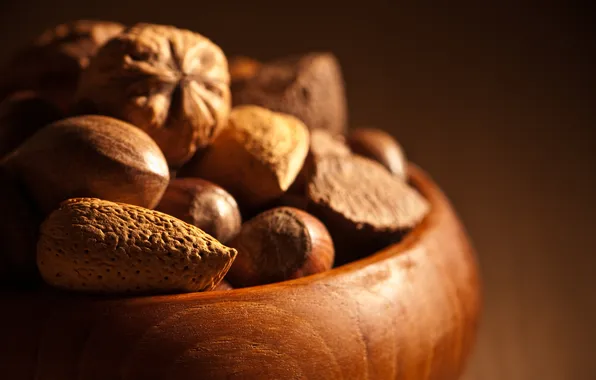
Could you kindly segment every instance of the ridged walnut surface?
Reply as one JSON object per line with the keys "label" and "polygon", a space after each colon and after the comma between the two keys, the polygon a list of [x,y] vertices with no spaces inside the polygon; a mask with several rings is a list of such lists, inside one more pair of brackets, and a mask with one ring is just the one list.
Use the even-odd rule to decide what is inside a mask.
{"label": "ridged walnut surface", "polygon": [[140,23],[128,29],[105,44],[91,61],[88,69],[82,75],[78,92],[79,106],[127,121],[147,132],[159,145],[171,167],[177,168],[190,159],[198,148],[203,148],[210,144],[227,122],[230,106],[229,74],[226,57],[220,48],[207,38],[197,33],[169,26]]}
{"label": "ridged walnut surface", "polygon": [[454,380],[458,378],[474,341],[480,303],[479,283],[473,249],[462,226],[444,195],[419,169],[411,168],[411,175],[432,206],[431,214],[402,243],[388,248],[370,257],[322,274],[273,285],[222,292],[126,299],[96,299],[54,294],[2,293],[4,313],[0,313],[0,377],[8,379],[110,380],[269,379],[347,379]]}

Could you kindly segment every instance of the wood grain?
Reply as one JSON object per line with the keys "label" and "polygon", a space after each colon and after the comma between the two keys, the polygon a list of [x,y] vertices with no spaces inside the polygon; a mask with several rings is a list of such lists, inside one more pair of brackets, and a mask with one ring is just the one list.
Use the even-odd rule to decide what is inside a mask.
{"label": "wood grain", "polygon": [[103,299],[75,296],[47,291],[42,294],[3,293],[3,309],[10,312],[0,313],[0,374],[7,379],[67,380],[76,379],[94,380],[205,379],[397,379],[404,380],[457,379],[474,341],[480,305],[480,287],[473,250],[464,230],[443,194],[421,170],[412,167],[411,171],[416,185],[432,204],[432,211],[422,224],[400,244],[388,248],[370,257],[321,274],[282,283],[230,291],[125,299]]}

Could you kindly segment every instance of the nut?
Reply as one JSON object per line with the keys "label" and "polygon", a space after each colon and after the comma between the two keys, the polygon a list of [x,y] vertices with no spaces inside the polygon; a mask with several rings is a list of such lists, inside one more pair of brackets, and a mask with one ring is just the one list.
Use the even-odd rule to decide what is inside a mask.
{"label": "nut", "polygon": [[307,210],[322,220],[328,228],[335,242],[339,262],[373,252],[399,239],[403,234],[421,221],[429,210],[428,202],[416,191],[405,182],[390,173],[379,163],[357,155],[343,156],[330,155],[315,161],[315,171],[308,184],[307,194],[309,201]]}
{"label": "nut", "polygon": [[61,118],[62,112],[58,108],[35,92],[29,91],[21,91],[13,94],[3,100],[0,104],[0,159],[15,149],[38,130],[47,125]]}
{"label": "nut", "polygon": [[169,171],[163,155],[153,140],[144,132],[127,123],[112,118],[101,116],[79,116],[58,121],[40,130],[6,158],[5,164],[14,170],[42,211],[46,214],[53,210],[64,200],[75,197],[99,197],[103,199],[151,208],[156,206],[167,186],[169,179]]}
{"label": "nut", "polygon": [[347,122],[347,104],[341,69],[337,60],[331,53],[312,53],[302,56],[293,56],[262,64],[254,75],[248,77],[243,81],[235,81],[232,91],[233,106],[248,104],[258,105],[275,111],[290,114],[302,120],[310,130],[319,129],[325,129],[335,134],[341,134],[345,133]]}
{"label": "nut", "polygon": [[156,210],[173,216],[201,229],[224,244],[236,236],[240,230],[242,220],[236,201],[230,194],[220,187],[208,181],[196,178],[179,178],[171,181],[166,190]]}
{"label": "nut", "polygon": [[229,244],[238,250],[238,255],[229,272],[227,278],[234,286],[243,287],[276,282],[307,276],[328,270],[333,266],[334,258],[334,247],[330,236],[324,225],[315,217],[300,210],[288,207],[282,207],[272,209],[258,215],[244,224],[239,235]]}
{"label": "nut", "polygon": [[49,284],[58,288],[95,293],[158,293],[203,291],[213,289],[226,274],[236,255],[236,250],[227,247],[197,228],[163,213],[135,206],[90,198],[68,199],[42,223],[37,251],[37,263],[43,279]]}
{"label": "nut", "polygon": [[351,131],[348,137],[348,143],[352,151],[357,154],[370,158],[380,163],[384,166],[392,173],[404,179],[407,179],[406,166],[407,168],[407,161],[400,144],[388,133],[378,128],[357,128]]}
{"label": "nut", "polygon": [[197,149],[207,147],[226,124],[230,108],[229,75],[226,57],[219,47],[202,35],[175,27],[142,23],[134,26],[112,39],[101,48],[82,77],[77,97],[81,108],[93,109],[99,113],[125,120],[144,130],[158,143],[171,167],[177,168],[190,159]]}
{"label": "nut", "polygon": [[4,69],[0,81],[0,99],[17,90],[34,90],[40,92],[65,112],[72,104],[81,72],[87,67],[90,59],[104,42],[121,32],[125,26],[119,23],[95,20],[78,20],[58,25],[45,31],[28,46],[19,52],[8,64]]}
{"label": "nut", "polygon": [[203,155],[190,162],[184,171],[184,176],[203,178],[221,186],[232,194],[242,208],[256,208],[281,196],[294,181],[302,166],[308,151],[309,132],[305,125],[295,117],[274,112],[255,106],[240,106],[232,110],[228,125]]}
{"label": "nut", "polygon": [[306,209],[307,199],[306,194],[308,182],[314,171],[314,161],[330,155],[347,156],[351,154],[349,147],[346,144],[343,136],[337,135],[333,135],[327,130],[318,129],[310,131],[310,139],[309,152],[302,168],[294,182],[287,191],[275,204],[278,206],[289,206],[298,208],[304,210]]}

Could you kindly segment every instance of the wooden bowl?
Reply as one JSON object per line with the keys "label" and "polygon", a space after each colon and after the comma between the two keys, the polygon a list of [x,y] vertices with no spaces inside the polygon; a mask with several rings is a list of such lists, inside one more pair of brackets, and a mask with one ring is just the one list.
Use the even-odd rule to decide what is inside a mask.
{"label": "wooden bowl", "polygon": [[422,224],[401,242],[369,257],[321,274],[277,284],[234,290],[166,296],[111,299],[78,296],[50,291],[33,293],[4,292],[0,326],[0,378],[9,380],[28,379],[44,380],[255,379],[458,379],[474,341],[480,305],[480,286],[473,250],[465,231],[446,198],[437,186],[420,169],[411,166],[412,182],[432,204],[432,211]]}

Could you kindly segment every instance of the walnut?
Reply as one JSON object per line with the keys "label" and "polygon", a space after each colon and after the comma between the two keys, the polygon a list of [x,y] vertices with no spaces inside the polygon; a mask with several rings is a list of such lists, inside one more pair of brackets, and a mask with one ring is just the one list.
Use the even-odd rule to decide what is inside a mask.
{"label": "walnut", "polygon": [[39,92],[65,111],[71,105],[77,86],[80,74],[87,66],[90,59],[101,45],[124,29],[123,25],[115,22],[84,20],[78,20],[60,24],[47,30],[14,56],[3,69],[0,81],[0,98],[4,98],[14,92],[20,90],[34,90]]}
{"label": "walnut", "polygon": [[164,153],[170,167],[177,168],[191,158],[197,149],[203,148],[210,144],[226,123],[230,109],[229,73],[227,59],[220,48],[203,35],[169,26],[140,23],[132,27],[108,42],[101,48],[82,77],[78,94],[78,101],[96,112],[128,121],[145,131],[154,138]]}

